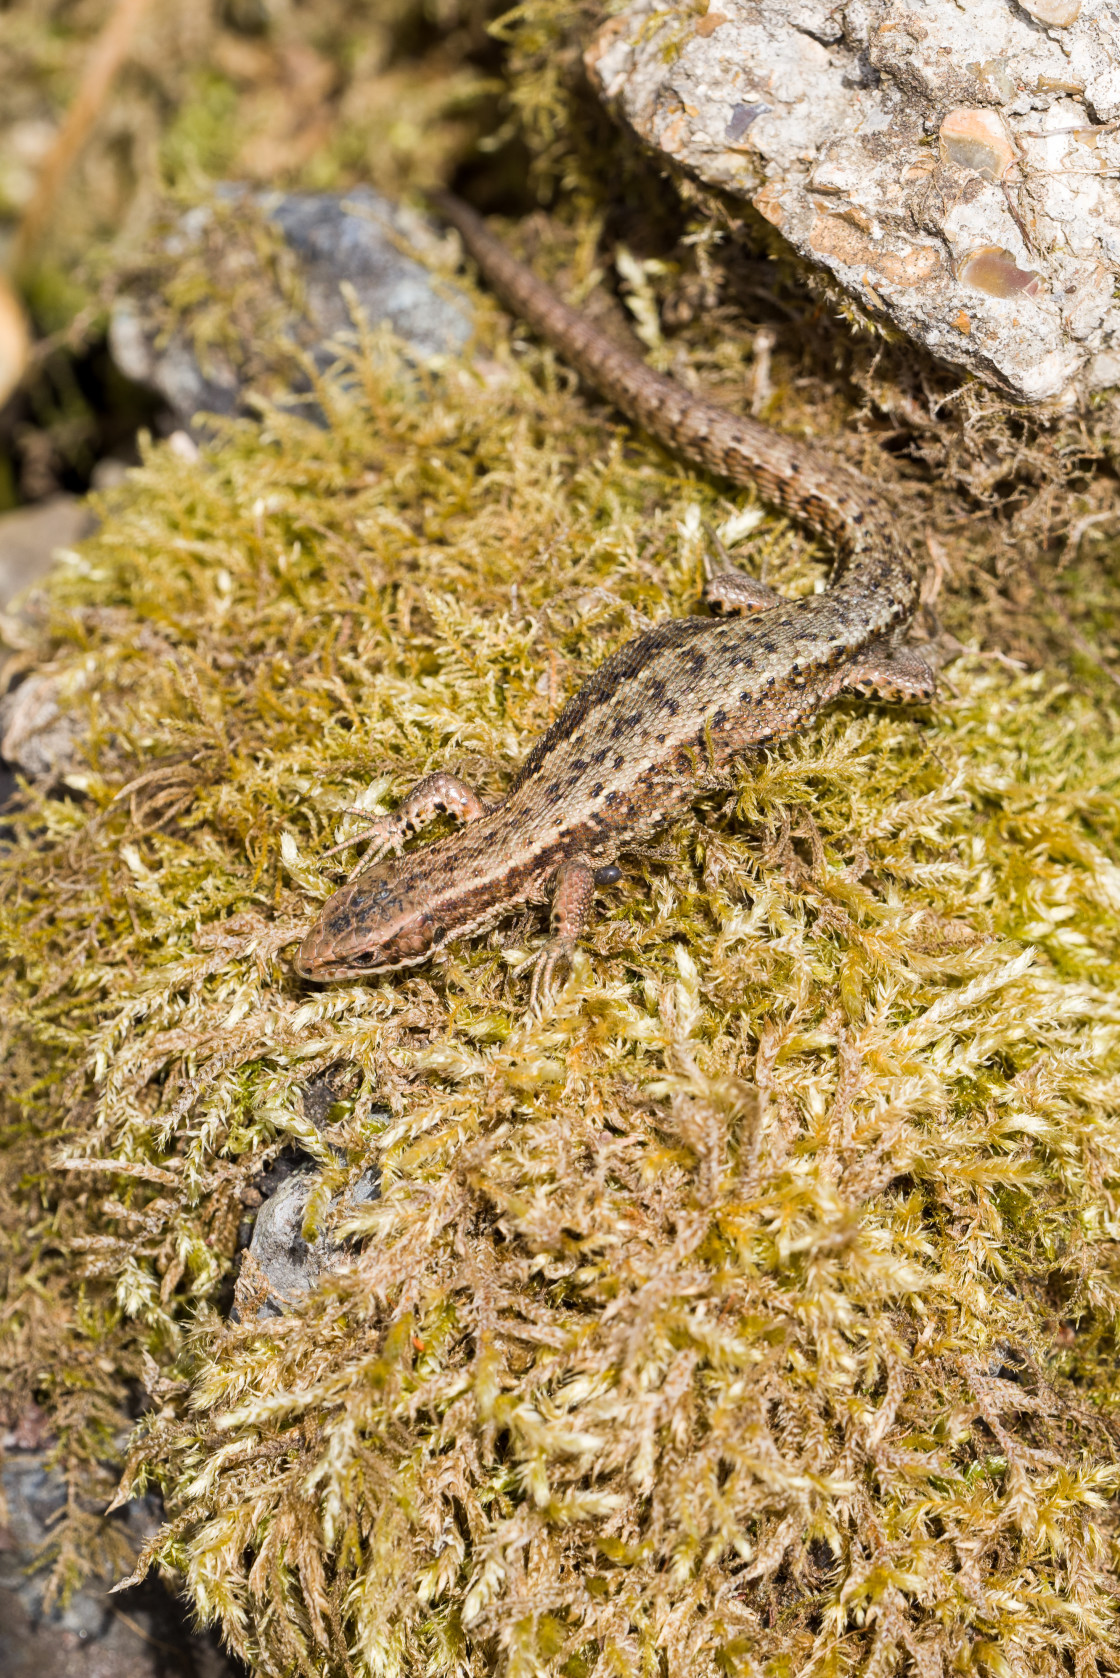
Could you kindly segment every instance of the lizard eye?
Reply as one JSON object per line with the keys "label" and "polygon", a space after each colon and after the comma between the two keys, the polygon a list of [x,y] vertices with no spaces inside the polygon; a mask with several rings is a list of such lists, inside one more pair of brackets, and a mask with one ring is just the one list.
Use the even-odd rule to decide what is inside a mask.
{"label": "lizard eye", "polygon": [[432,943],[435,944],[442,942],[447,935],[447,928],[444,926],[438,926],[433,930],[432,937]]}

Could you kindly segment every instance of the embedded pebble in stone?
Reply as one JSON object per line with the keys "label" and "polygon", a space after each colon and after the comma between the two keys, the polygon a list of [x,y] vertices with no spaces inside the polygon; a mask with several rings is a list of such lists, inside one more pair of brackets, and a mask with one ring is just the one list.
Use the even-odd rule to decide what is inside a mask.
{"label": "embedded pebble in stone", "polygon": [[1050,27],[1067,28],[1077,20],[1081,12],[1081,0],[1018,0],[1025,10],[1038,21]]}
{"label": "embedded pebble in stone", "polygon": [[988,246],[971,253],[959,268],[959,277],[966,284],[992,297],[1008,299],[1021,293],[1035,297],[1040,289],[1040,278],[1037,272],[1020,269],[1011,253],[1000,247]]}
{"label": "embedded pebble in stone", "polygon": [[1000,105],[1007,104],[1014,100],[1016,93],[1015,83],[1008,73],[1006,60],[1002,58],[995,58],[984,61],[973,61],[966,64],[965,68],[967,72],[974,76],[982,93]]}
{"label": "embedded pebble in stone", "polygon": [[1008,137],[1006,129],[998,112],[984,109],[957,109],[950,112],[942,122],[939,131],[940,147],[943,160],[974,172],[987,182],[1000,182],[1017,160],[1016,152]]}
{"label": "embedded pebble in stone", "polygon": [[731,143],[741,140],[755,120],[771,108],[763,103],[757,102],[752,104],[738,104],[733,107],[725,133],[726,140]]}

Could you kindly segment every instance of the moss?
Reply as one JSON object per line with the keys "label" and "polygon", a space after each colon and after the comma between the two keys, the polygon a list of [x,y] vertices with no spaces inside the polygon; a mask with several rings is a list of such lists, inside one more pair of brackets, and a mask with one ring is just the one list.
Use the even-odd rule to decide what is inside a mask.
{"label": "moss", "polygon": [[[448,762],[496,793],[564,695],[638,624],[695,602],[704,529],[732,511],[720,488],[628,440],[607,414],[578,400],[548,356],[491,343],[487,380],[454,363],[418,372],[379,336],[318,393],[329,431],[281,410],[226,427],[200,469],[157,448],[52,590],[48,648],[89,747],[60,799],[29,791],[5,874],[7,1384],[50,1405],[76,1486],[95,1484],[134,1384],[149,1390],[128,1483],[162,1487],[170,1524],[152,1553],[261,1672],[578,1671],[594,1658],[633,1671],[884,1671],[903,1659],[982,1672],[1063,1670],[1115,1647],[1118,750],[1110,702],[1055,672],[964,658],[933,713],[850,705],[756,762],[628,864],[554,1009],[530,1019],[520,965],[545,930],[534,915],[452,950],[445,965],[367,985],[309,992],[291,976],[289,947],[338,876],[324,857],[364,788],[393,798],[428,767]],[[277,1148],[294,1144],[319,1158],[329,1188],[379,1162],[384,1196],[336,1233],[359,1241],[354,1264],[280,1322],[231,1324],[219,1310],[246,1187]],[[794,587],[811,587],[818,562],[796,531],[768,516],[736,552]],[[339,1062],[360,1075],[321,1133],[301,1115],[300,1086]]]}
{"label": "moss", "polygon": [[[817,435],[893,486],[902,521],[929,553],[929,606],[966,647],[930,711],[841,704],[802,736],[745,763],[729,787],[626,861],[567,984],[543,1019],[527,1015],[524,966],[546,931],[536,912],[379,984],[312,990],[293,978],[290,949],[335,881],[354,803],[391,802],[427,769],[449,764],[495,795],[562,701],[610,651],[650,620],[695,609],[707,537],[745,502],[636,437],[480,300],[480,361],[418,367],[381,333],[313,389],[326,428],[286,403],[220,427],[200,466],[158,446],[108,505],[101,531],[56,573],[30,645],[82,742],[61,787],[27,787],[0,870],[2,1093],[0,1390],[14,1419],[33,1394],[49,1412],[73,1495],[54,1558],[58,1588],[117,1560],[98,1512],[117,1479],[138,1408],[123,1492],[160,1487],[169,1522],[149,1553],[261,1673],[617,1674],[1078,1673],[1109,1669],[1117,1642],[1118,987],[1120,890],[1114,525],[1111,412],[1034,422],[883,344],[838,334],[826,303],[797,301],[768,275],[768,295],[787,311],[765,412],[786,430]],[[681,228],[647,176],[627,215],[624,278],[656,358],[747,406],[756,315],[743,300],[741,226],[713,200],[692,199]],[[623,308],[594,272],[616,168],[641,179],[634,153],[594,151],[571,123],[581,9],[534,0],[503,24],[540,191],[562,187],[569,228],[535,218],[512,230],[521,247],[615,328]],[[353,1244],[353,1262],[282,1319],[256,1320],[252,1265],[238,1273],[238,1231],[261,1168],[294,1147],[321,1167],[314,1219]],[[262,332],[261,297],[234,277],[246,252],[293,298],[283,254],[246,223],[220,286],[192,259],[159,275],[172,325],[225,356]],[[768,513],[734,550],[791,592],[817,586],[822,558],[802,532]],[[347,1220],[326,1201],[376,1162],[383,1197]],[[317,1127],[301,1091],[329,1067],[339,1096]]]}

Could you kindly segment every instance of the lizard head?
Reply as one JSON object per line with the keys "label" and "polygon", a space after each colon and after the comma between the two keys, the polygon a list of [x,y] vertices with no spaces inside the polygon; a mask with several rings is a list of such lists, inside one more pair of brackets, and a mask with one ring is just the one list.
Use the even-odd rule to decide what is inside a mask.
{"label": "lizard head", "polygon": [[321,981],[356,978],[422,962],[447,939],[448,930],[431,911],[431,892],[401,864],[401,859],[388,859],[372,866],[330,898],[300,945],[295,964],[300,976]]}

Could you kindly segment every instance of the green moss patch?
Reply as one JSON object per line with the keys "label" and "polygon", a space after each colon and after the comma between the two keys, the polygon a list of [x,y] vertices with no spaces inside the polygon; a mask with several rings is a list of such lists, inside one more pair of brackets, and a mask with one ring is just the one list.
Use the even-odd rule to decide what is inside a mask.
{"label": "green moss patch", "polygon": [[[379,336],[316,390],[329,430],[280,409],[228,426],[200,465],[156,448],[53,587],[39,647],[80,742],[59,797],[29,787],[0,871],[6,1129],[0,1190],[6,1302],[1,1354],[14,1414],[33,1392],[51,1412],[76,1498],[59,1580],[92,1565],[93,1503],[116,1478],[129,1414],[142,1406],[126,1483],[163,1489],[169,1524],[151,1551],[258,1671],[281,1674],[887,1673],[1108,1671],[1116,1643],[1119,756],[1111,699],[1077,675],[964,657],[930,712],[843,704],[800,737],[745,763],[731,786],[625,862],[568,981],[542,1019],[528,1015],[525,964],[547,930],[536,910],[450,952],[443,965],[319,991],[293,978],[291,947],[341,874],[326,850],[429,769],[447,764],[495,795],[566,696],[617,645],[653,619],[695,609],[706,536],[742,504],[620,429],[545,353],[512,354],[499,334],[480,365],[415,369]],[[239,1280],[241,1322],[227,1316],[246,1192],[269,1159],[296,1146],[322,1167],[306,1225],[353,1241],[348,1266],[282,1319],[257,1320],[252,1267]],[[821,560],[797,531],[769,514],[734,551],[791,590],[816,586]],[[301,1088],[329,1066],[350,1072],[323,1129],[303,1114]],[[376,1162],[381,1200],[341,1223],[331,1199]]]}

